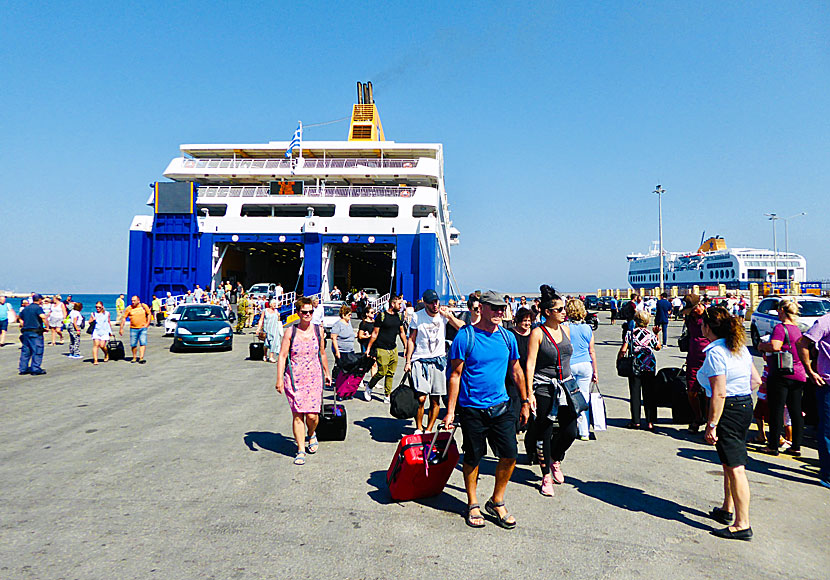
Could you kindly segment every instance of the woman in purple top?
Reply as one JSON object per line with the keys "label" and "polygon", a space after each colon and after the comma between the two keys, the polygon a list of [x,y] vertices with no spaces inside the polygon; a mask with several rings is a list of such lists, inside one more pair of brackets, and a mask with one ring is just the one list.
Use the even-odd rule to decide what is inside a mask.
{"label": "woman in purple top", "polygon": [[686,361],[687,396],[693,412],[693,418],[688,431],[695,434],[705,422],[704,418],[708,413],[708,400],[703,390],[699,385],[696,378],[697,372],[702,366],[706,356],[704,349],[709,345],[709,339],[703,334],[702,325],[702,317],[706,307],[702,302],[699,295],[691,293],[684,297],[684,309],[680,312],[685,318],[685,323],[689,339],[689,344]]}
{"label": "woman in purple top", "polygon": [[801,455],[800,449],[804,424],[802,409],[802,398],[806,380],[806,372],[798,354],[796,344],[803,335],[797,325],[798,307],[794,301],[782,298],[777,305],[777,314],[781,323],[775,326],[769,342],[759,344],[758,351],[769,353],[790,352],[793,358],[793,373],[783,374],[771,369],[767,382],[767,399],[770,415],[770,429],[765,452],[775,456],[779,454],[778,444],[783,422],[783,411],[786,403],[792,422],[792,445],[784,452],[797,457]]}

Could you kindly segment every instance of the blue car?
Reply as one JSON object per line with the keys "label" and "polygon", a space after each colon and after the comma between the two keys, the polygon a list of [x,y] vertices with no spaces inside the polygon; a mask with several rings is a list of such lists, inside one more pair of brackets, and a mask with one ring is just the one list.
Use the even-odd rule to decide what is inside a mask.
{"label": "blue car", "polygon": [[233,336],[232,328],[225,311],[221,306],[192,304],[184,306],[177,322],[171,351],[178,351],[187,348],[215,348],[223,350],[232,350]]}

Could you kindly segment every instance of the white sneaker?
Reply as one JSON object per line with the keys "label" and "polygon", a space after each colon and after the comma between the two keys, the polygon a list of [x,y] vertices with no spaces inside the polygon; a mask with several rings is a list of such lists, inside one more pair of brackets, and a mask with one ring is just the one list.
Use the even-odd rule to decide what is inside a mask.
{"label": "white sneaker", "polygon": [[390,397],[388,396],[384,396],[383,398],[383,402],[386,404],[390,403]]}
{"label": "white sneaker", "polygon": [[424,431],[420,429],[416,429],[413,434],[417,435],[422,434],[424,434]]}
{"label": "white sneaker", "polygon": [[367,385],[364,391],[364,400],[368,402],[372,400],[371,390]]}

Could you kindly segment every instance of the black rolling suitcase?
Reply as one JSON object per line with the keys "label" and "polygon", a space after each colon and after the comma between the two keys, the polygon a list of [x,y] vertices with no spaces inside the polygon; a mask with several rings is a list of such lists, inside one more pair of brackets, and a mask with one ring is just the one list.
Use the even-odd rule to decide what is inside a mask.
{"label": "black rolling suitcase", "polygon": [[345,407],[341,404],[324,402],[322,412],[319,417],[319,422],[316,433],[319,440],[328,441],[341,441],[345,440],[347,432],[347,415]]}
{"label": "black rolling suitcase", "polygon": [[122,341],[114,340],[109,340],[107,343],[107,348],[109,356],[109,359],[114,361],[123,360],[125,357],[125,349]]}
{"label": "black rolling suitcase", "polygon": [[685,373],[682,368],[672,367],[667,367],[657,371],[655,379],[655,388],[658,407],[673,407],[674,394],[678,387],[677,381],[681,381],[685,391]]}
{"label": "black rolling suitcase", "polygon": [[661,369],[663,370],[680,371],[671,375],[667,386],[670,396],[670,405],[672,412],[672,423],[677,424],[691,424],[693,417],[693,413],[688,398],[685,369]]}
{"label": "black rolling suitcase", "polygon": [[263,361],[264,357],[264,343],[256,341],[249,344],[249,359],[256,361]]}

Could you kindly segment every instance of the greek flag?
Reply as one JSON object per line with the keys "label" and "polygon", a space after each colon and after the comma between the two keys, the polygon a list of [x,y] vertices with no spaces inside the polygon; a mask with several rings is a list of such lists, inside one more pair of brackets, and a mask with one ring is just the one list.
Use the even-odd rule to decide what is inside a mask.
{"label": "greek flag", "polygon": [[293,148],[299,146],[302,150],[301,140],[302,142],[302,123],[299,121],[298,128],[295,130],[293,138],[285,152],[285,158],[291,158]]}

